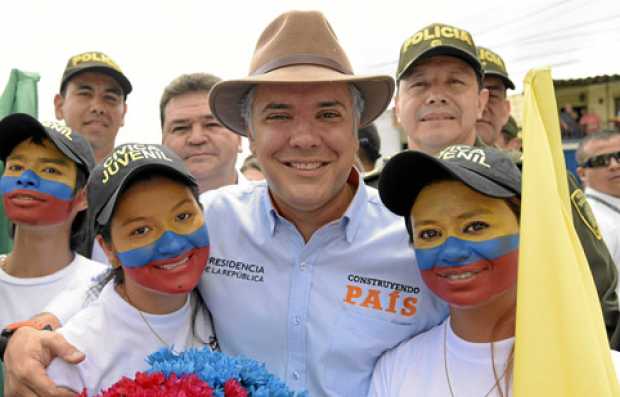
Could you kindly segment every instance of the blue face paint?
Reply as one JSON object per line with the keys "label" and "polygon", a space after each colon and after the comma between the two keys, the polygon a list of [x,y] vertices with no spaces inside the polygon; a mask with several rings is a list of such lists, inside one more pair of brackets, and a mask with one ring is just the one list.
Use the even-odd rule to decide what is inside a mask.
{"label": "blue face paint", "polygon": [[209,241],[207,229],[205,224],[201,224],[199,228],[189,235],[178,234],[171,231],[167,231],[158,239],[152,243],[146,246],[118,253],[118,258],[123,266],[129,268],[137,268],[145,266],[157,260],[163,260],[179,256],[193,249],[200,248],[204,248],[209,246]]}
{"label": "blue face paint", "polygon": [[20,190],[27,190],[52,196],[57,199],[64,201],[70,201],[74,196],[74,192],[73,188],[63,183],[46,179],[41,177],[32,170],[26,170],[18,176],[9,176],[5,175],[0,178],[0,192],[4,195]]}
{"label": "blue face paint", "polygon": [[454,237],[450,237],[443,243],[437,247],[424,249],[420,248],[415,248],[415,252],[419,268],[422,271],[429,270],[433,268],[464,266],[476,263],[482,261],[495,260],[518,249],[519,241],[519,234],[514,234],[487,240],[479,241],[475,241],[465,240]]}

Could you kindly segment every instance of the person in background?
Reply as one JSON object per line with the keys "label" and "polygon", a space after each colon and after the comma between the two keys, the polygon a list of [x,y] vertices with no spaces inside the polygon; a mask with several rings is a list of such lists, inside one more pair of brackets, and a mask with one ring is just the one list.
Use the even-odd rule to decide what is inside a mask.
{"label": "person in background", "polygon": [[380,148],[381,150],[381,140],[376,125],[373,123],[358,130],[358,139],[359,143],[358,156],[363,169],[364,183],[375,188],[378,186],[378,182],[384,163],[381,157]]}
{"label": "person in background", "polygon": [[179,76],[166,86],[160,101],[160,116],[162,131],[162,144],[168,147],[181,157],[192,174],[198,180],[200,193],[228,185],[232,185],[246,182],[245,177],[235,169],[237,155],[241,150],[241,136],[223,126],[214,116],[209,104],[210,91],[221,79],[216,76],[205,73],[192,73]]}
{"label": "person in background", "polygon": [[576,158],[578,165],[577,172],[585,188],[585,194],[600,227],[597,231],[601,234],[607,245],[616,265],[620,267],[620,133],[614,132],[597,132],[586,136],[579,144],[576,153]]}
{"label": "person in background", "polygon": [[500,56],[489,49],[482,47],[477,47],[478,55],[484,72],[483,87],[489,91],[489,99],[485,107],[481,118],[478,119],[476,125],[476,132],[485,144],[492,146],[498,146],[498,141],[502,139],[501,130],[509,122],[511,108],[510,103],[507,97],[507,90],[516,88],[514,84],[508,75],[506,66],[504,61]]}
{"label": "person in background", "polygon": [[61,79],[60,90],[54,97],[54,106],[56,118],[64,121],[67,126],[85,137],[93,149],[97,164],[112,151],[120,128],[124,125],[124,121],[127,110],[127,98],[132,90],[132,85],[116,62],[109,56],[101,52],[91,51],[72,56],[68,61]]}
{"label": "person in background", "polygon": [[261,169],[260,165],[253,154],[249,154],[246,158],[241,166],[240,171],[248,180],[253,181],[259,181],[265,179]]}
{"label": "person in background", "polygon": [[522,150],[521,127],[518,126],[515,119],[511,115],[508,121],[502,128],[498,139],[495,143],[495,146],[501,149],[509,151],[520,151]]}

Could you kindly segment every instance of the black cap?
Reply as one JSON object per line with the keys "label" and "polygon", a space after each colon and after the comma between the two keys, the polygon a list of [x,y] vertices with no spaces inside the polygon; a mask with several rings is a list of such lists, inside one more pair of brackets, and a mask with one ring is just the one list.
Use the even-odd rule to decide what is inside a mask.
{"label": "black cap", "polygon": [[106,225],[109,221],[115,207],[119,194],[123,189],[134,177],[147,171],[157,171],[178,177],[179,181],[191,187],[198,187],[197,182],[178,155],[165,146],[154,144],[127,143],[118,146],[104,160],[95,167],[89,179],[87,189],[89,208],[97,225]]}
{"label": "black cap", "polygon": [[50,139],[61,152],[77,164],[77,166],[84,170],[88,176],[95,165],[95,160],[93,151],[88,141],[78,133],[62,123],[56,122],[39,122],[36,118],[24,113],[16,113],[4,117],[0,122],[0,159],[4,162],[15,146],[33,135],[40,134]]}
{"label": "black cap", "polygon": [[69,59],[66,66],[62,77],[60,91],[62,92],[69,80],[77,74],[89,71],[106,74],[116,80],[122,88],[125,97],[132,91],[132,85],[119,66],[108,56],[101,52],[90,51],[73,56]]}
{"label": "black cap", "polygon": [[455,178],[477,192],[491,197],[502,198],[521,196],[521,173],[511,159],[499,150],[489,147],[474,147],[466,145],[454,145],[446,148],[436,157],[417,151],[406,151],[398,154],[390,159],[383,169],[379,183],[379,191],[381,199],[388,209],[397,214],[405,217],[409,217],[411,209],[418,195],[424,187],[437,180],[448,178]]}
{"label": "black cap", "polygon": [[380,151],[381,143],[377,128],[373,122],[365,127],[358,129],[358,139],[360,146],[367,156],[369,160],[376,161],[380,156]]}
{"label": "black cap", "polygon": [[401,46],[399,60],[396,75],[396,80],[399,81],[407,72],[413,64],[421,60],[435,56],[442,55],[452,56],[461,59],[470,65],[479,78],[483,77],[482,66],[478,57],[475,44],[471,35],[465,30],[449,25],[438,23],[434,23],[424,28],[410,36]]}

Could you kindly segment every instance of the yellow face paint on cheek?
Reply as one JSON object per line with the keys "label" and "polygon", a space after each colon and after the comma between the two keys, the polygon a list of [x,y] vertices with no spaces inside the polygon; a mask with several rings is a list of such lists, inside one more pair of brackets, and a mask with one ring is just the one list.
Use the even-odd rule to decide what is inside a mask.
{"label": "yellow face paint on cheek", "polygon": [[77,169],[76,164],[59,151],[51,141],[46,138],[36,144],[32,139],[27,139],[16,146],[9,155],[5,167],[5,171],[0,181],[0,189],[7,215],[14,223],[34,225],[52,225],[64,222],[71,216],[74,204]]}
{"label": "yellow face paint on cheek", "polygon": [[427,286],[448,303],[459,306],[467,306],[479,304],[514,286],[516,282],[518,250],[518,223],[516,217],[504,200],[488,197],[472,190],[460,182],[454,181],[442,181],[425,187],[417,198],[411,213],[414,226],[414,245],[418,265]]}
{"label": "yellow face paint on cheek", "polygon": [[12,150],[7,159],[4,175],[9,176],[16,177],[20,176],[23,172],[30,170],[41,178],[48,181],[59,183],[68,186],[70,190],[75,190],[77,171],[77,167],[75,163],[61,152],[49,139],[45,138],[39,143],[35,143],[32,139],[25,140],[20,143]]}
{"label": "yellow face paint on cheek", "polygon": [[111,232],[117,255],[126,275],[147,289],[169,293],[186,293],[195,287],[206,265],[209,249],[209,239],[202,212],[190,190],[186,186],[163,177],[155,177],[134,183],[121,197],[112,218]]}

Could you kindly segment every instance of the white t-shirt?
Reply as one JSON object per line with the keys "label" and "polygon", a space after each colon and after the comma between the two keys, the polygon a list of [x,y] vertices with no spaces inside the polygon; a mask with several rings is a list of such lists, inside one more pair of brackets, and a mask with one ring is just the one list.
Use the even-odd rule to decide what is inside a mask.
{"label": "white t-shirt", "polygon": [[92,278],[105,271],[107,267],[102,264],[88,259],[76,253],[73,260],[65,267],[54,273],[43,277],[27,278],[20,278],[12,276],[0,269],[0,328],[17,321],[27,320],[34,315],[42,312],[49,302],[61,292],[65,290],[90,285]]}
{"label": "white t-shirt", "polygon": [[[462,339],[453,332],[448,319],[436,327],[405,342],[382,356],[374,369],[369,393],[369,397],[411,397],[415,396],[432,397],[445,397],[451,395],[447,381],[446,364],[453,393],[457,396],[485,396],[494,397],[500,395],[496,387],[491,391],[495,383],[493,372],[490,343],[474,343]],[[515,337],[493,342],[495,368],[504,395],[506,385],[504,371]],[[620,353],[612,350],[612,359],[617,373],[620,366]],[[512,387],[512,375],[510,385]]]}
{"label": "white t-shirt", "polygon": [[132,378],[136,372],[148,369],[146,359],[148,355],[164,347],[155,333],[177,351],[181,351],[191,347],[202,347],[205,341],[215,343],[209,315],[203,310],[197,310],[194,331],[192,327],[192,320],[196,299],[188,299],[182,308],[170,314],[158,315],[143,313],[148,325],[139,313],[137,309],[124,300],[117,292],[112,281],[103,288],[98,299],[89,306],[72,317],[68,323],[57,331],[87,356],[79,365],[71,365],[58,358],[54,359],[48,368],[48,375],[58,385],[80,392],[86,387],[89,396],[93,396],[117,382],[124,376]]}
{"label": "white t-shirt", "polygon": [[[448,320],[424,333],[413,338],[383,355],[376,365],[372,378],[369,396],[374,397],[410,396],[441,397],[450,396],[446,373],[446,361],[451,387],[456,396],[484,396],[495,385],[491,357],[490,343],[474,343],[463,340],[453,333]],[[514,342],[514,338],[493,342],[495,366],[498,377],[502,376],[506,363]],[[500,383],[503,392],[506,380],[502,378]],[[495,391],[488,396],[500,395]],[[446,354],[444,361],[444,350]]]}

